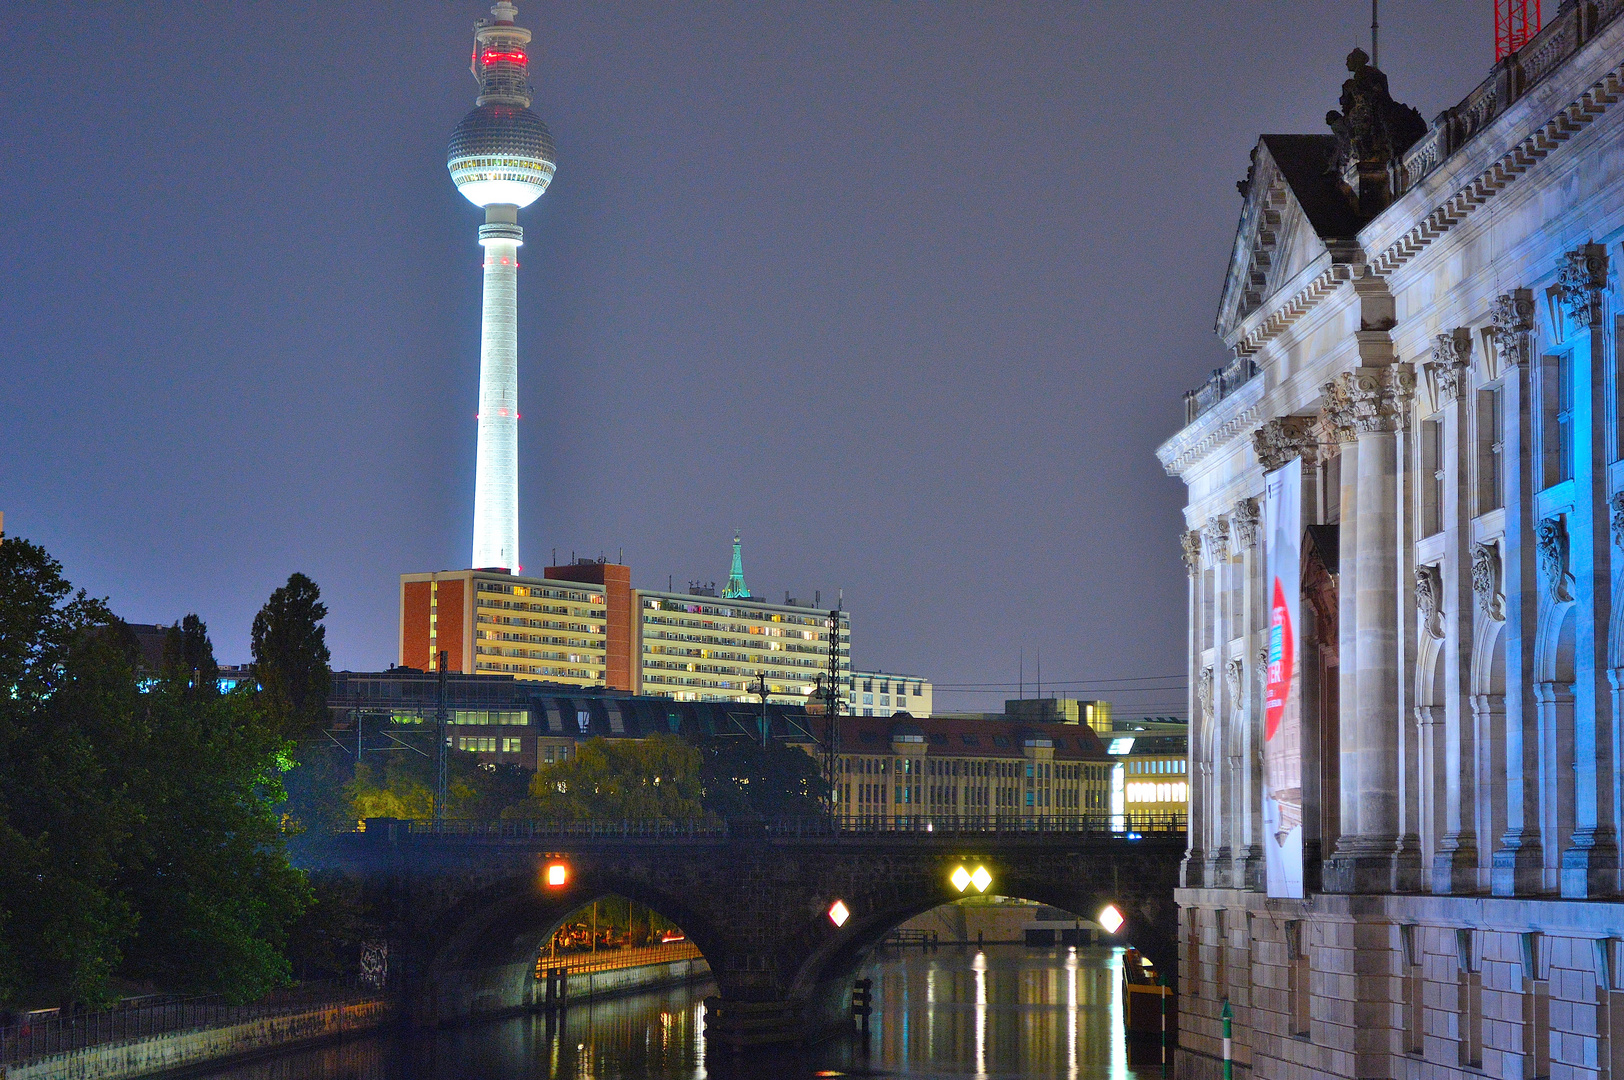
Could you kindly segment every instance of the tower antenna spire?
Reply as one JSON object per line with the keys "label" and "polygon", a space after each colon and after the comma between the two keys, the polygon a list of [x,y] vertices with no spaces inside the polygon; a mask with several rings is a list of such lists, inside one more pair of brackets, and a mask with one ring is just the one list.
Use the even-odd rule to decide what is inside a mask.
{"label": "tower antenna spire", "polygon": [[1379,29],[1378,6],[1379,0],[1371,0],[1372,23],[1370,28],[1372,45],[1371,54],[1371,66],[1379,68]]}
{"label": "tower antenna spire", "polygon": [[458,190],[486,214],[477,236],[484,250],[482,322],[472,557],[474,568],[521,569],[518,540],[517,251],[524,241],[517,214],[545,193],[556,170],[556,146],[545,124],[530,109],[532,99],[528,75],[530,31],[515,24],[516,7],[506,0],[492,7],[493,20],[480,20],[475,26],[471,70],[481,89],[474,108],[455,129],[448,148],[447,167]]}
{"label": "tower antenna spire", "polygon": [[732,562],[728,581],[723,593],[723,598],[734,599],[751,599],[751,594],[745,582],[742,567],[742,545],[740,532],[736,529],[733,543]]}

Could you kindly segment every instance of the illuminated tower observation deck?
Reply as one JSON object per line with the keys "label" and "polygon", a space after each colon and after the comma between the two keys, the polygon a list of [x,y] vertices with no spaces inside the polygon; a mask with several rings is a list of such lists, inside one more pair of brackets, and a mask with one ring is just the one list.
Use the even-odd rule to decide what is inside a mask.
{"label": "illuminated tower observation deck", "polygon": [[528,79],[530,31],[515,25],[516,6],[504,0],[492,7],[493,19],[476,22],[471,69],[481,88],[475,107],[455,129],[448,151],[448,170],[459,191],[487,215],[477,235],[484,250],[482,324],[472,563],[475,568],[520,569],[518,541],[517,378],[517,251],[524,238],[516,214],[545,193],[556,168],[555,144],[546,126],[529,108],[532,101]]}

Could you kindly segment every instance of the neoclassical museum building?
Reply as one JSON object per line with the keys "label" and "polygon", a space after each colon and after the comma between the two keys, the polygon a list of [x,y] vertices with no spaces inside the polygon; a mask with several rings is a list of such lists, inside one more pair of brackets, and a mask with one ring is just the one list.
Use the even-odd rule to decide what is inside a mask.
{"label": "neoclassical museum building", "polygon": [[1624,355],[1624,0],[1565,3],[1541,32],[1432,123],[1390,96],[1387,79],[1357,50],[1326,132],[1261,136],[1254,149],[1216,328],[1233,359],[1186,400],[1186,425],[1157,452],[1188,489],[1183,554],[1188,573],[1191,808],[1180,902],[1180,1076],[1221,1076],[1223,1010],[1232,1013],[1235,1073],[1262,1077],[1624,1077],[1624,896],[1619,847],[1624,825]]}

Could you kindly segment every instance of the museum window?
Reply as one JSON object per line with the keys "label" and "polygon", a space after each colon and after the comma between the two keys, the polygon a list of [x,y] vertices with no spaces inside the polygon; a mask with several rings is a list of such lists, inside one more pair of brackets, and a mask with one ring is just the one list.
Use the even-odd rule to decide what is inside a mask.
{"label": "museum window", "polygon": [[1444,464],[1443,420],[1426,420],[1421,423],[1420,442],[1420,487],[1422,500],[1421,531],[1422,536],[1431,536],[1441,531],[1443,524]]}
{"label": "museum window", "polygon": [[1504,506],[1503,429],[1503,392],[1500,386],[1478,391],[1476,395],[1477,475],[1477,514],[1483,514]]}
{"label": "museum window", "polygon": [[1569,351],[1560,354],[1543,356],[1541,366],[1541,459],[1543,466],[1543,487],[1550,487],[1573,477],[1573,373],[1572,355]]}
{"label": "museum window", "polygon": [[1295,1038],[1306,1039],[1310,1038],[1310,967],[1306,924],[1300,920],[1286,923],[1288,948],[1290,963],[1288,974],[1291,1014],[1291,1033]]}

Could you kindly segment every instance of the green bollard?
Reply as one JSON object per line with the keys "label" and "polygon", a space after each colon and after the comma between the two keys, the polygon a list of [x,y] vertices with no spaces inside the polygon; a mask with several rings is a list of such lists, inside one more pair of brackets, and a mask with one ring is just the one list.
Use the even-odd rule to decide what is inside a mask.
{"label": "green bollard", "polygon": [[1233,1080],[1232,1045],[1232,1019],[1233,1015],[1227,995],[1223,1000],[1223,1006],[1220,1014],[1223,1022],[1223,1074],[1224,1080]]}

